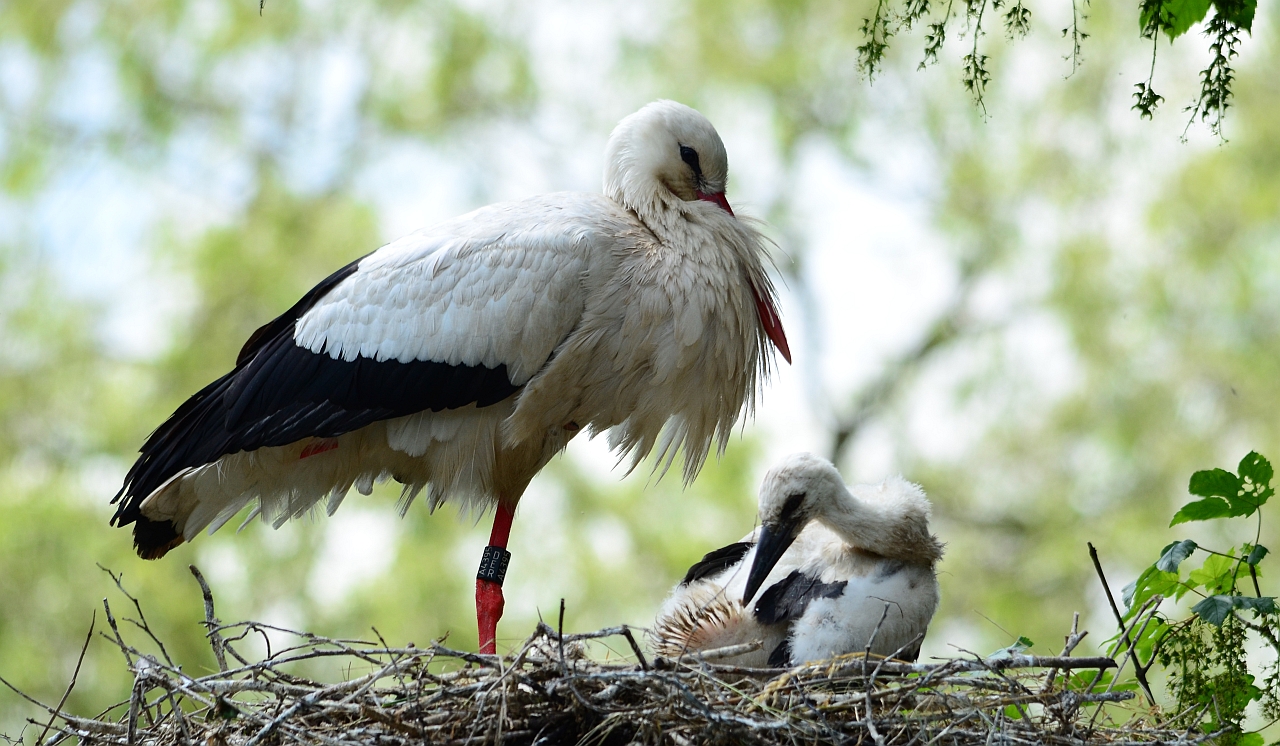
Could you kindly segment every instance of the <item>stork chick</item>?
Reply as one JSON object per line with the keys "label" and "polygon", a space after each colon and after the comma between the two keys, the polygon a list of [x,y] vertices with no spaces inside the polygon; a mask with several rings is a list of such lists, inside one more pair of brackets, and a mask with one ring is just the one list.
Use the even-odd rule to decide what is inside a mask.
{"label": "stork chick", "polygon": [[869,642],[872,653],[914,660],[939,599],[935,568],[943,547],[929,531],[930,505],[921,488],[895,475],[876,485],[846,486],[832,463],[808,453],[789,455],[766,475],[759,496],[760,527],[738,542],[712,552],[693,566],[663,605],[652,633],[655,652],[667,658],[761,640],[761,649],[725,660],[739,665],[784,667],[866,649]]}
{"label": "stork chick", "polygon": [[656,448],[660,459],[683,449],[686,481],[696,476],[714,440],[724,444],[770,366],[769,341],[790,361],[767,270],[765,240],[752,224],[735,218],[725,196],[728,168],[725,147],[710,121],[686,105],[659,100],[619,122],[605,149],[604,194],[560,193],[489,206],[404,237],[342,267],[248,339],[231,371],[192,396],[148,438],[119,491],[114,525],[131,526],[138,555],[153,560],[206,529],[215,530],[247,506],[277,527],[323,501],[333,514],[352,487],[368,495],[376,481],[392,478],[403,485],[402,510],[426,487],[432,509],[447,500],[496,510],[492,532],[477,575],[476,595],[480,650],[494,653],[513,514],[531,478],[580,431],[610,431],[610,446],[636,463]]}

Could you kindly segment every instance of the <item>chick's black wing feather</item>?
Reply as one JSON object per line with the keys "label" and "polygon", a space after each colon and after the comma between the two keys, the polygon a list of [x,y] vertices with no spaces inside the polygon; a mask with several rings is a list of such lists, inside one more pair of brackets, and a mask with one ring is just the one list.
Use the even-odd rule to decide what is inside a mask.
{"label": "chick's black wing feather", "polygon": [[740,562],[754,544],[750,542],[738,542],[708,553],[698,562],[691,566],[680,585],[685,586],[699,579],[714,575]]}
{"label": "chick's black wing feather", "polygon": [[836,598],[842,595],[848,582],[822,583],[818,577],[804,574],[797,570],[768,588],[762,593],[753,610],[754,615],[761,624],[775,624],[788,623],[797,619],[802,615],[811,601],[822,598]]}

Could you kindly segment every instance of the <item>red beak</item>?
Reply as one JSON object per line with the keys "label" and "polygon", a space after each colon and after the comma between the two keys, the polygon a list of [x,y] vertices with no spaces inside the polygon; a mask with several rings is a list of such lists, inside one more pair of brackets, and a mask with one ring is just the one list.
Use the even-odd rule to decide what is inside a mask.
{"label": "red beak", "polygon": [[698,199],[714,203],[732,216],[734,215],[733,211],[728,202],[723,192],[710,194],[699,191],[695,193]]}
{"label": "red beak", "polygon": [[771,302],[767,297],[761,295],[759,291],[752,285],[753,293],[759,317],[768,337],[789,365],[792,361],[789,346],[778,314]]}

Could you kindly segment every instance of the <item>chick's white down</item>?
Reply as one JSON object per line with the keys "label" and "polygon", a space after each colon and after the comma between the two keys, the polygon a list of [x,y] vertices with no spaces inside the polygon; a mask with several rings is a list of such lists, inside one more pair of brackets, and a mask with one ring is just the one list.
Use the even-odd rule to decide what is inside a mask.
{"label": "chick's white down", "polygon": [[[793,665],[865,649],[870,641],[872,653],[914,659],[939,599],[935,568],[943,547],[929,531],[930,504],[920,487],[896,475],[874,485],[846,486],[831,463],[807,453],[790,455],[769,472],[760,488],[760,524],[720,561],[700,565],[710,573],[677,586],[662,606],[651,637],[657,654],[672,657],[761,640],[761,649],[725,660],[742,666]],[[747,579],[756,560],[762,532],[789,520],[799,532],[769,571],[758,591],[744,604]]]}

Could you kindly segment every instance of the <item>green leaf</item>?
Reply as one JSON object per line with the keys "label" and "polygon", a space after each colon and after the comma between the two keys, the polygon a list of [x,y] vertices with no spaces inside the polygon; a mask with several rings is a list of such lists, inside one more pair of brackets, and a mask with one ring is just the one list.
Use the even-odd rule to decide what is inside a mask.
{"label": "green leaf", "polygon": [[1226,20],[1247,31],[1251,31],[1251,27],[1256,11],[1256,0],[1214,0],[1214,5],[1218,13]]}
{"label": "green leaf", "polygon": [[1195,605],[1192,610],[1204,620],[1219,627],[1233,609],[1246,609],[1254,611],[1255,615],[1259,615],[1276,613],[1278,608],[1274,597],[1254,597],[1235,595],[1214,595]]}
{"label": "green leaf", "polygon": [[1201,21],[1205,18],[1211,4],[1209,0],[1170,0],[1164,4],[1164,10],[1168,17],[1169,23],[1165,30],[1171,41],[1186,33],[1192,25]]}
{"label": "green leaf", "polygon": [[1188,490],[1191,494],[1203,497],[1219,497],[1226,498],[1236,496],[1241,486],[1241,481],[1236,475],[1219,468],[1198,471],[1193,474],[1189,482]]}
{"label": "green leaf", "polygon": [[1179,542],[1175,542],[1165,547],[1155,567],[1162,572],[1177,573],[1180,564],[1190,556],[1198,546],[1194,540],[1187,539]]}
{"label": "green leaf", "polygon": [[1259,597],[1233,596],[1235,607],[1254,611],[1257,616],[1276,613],[1277,609],[1276,599],[1273,597]]}
{"label": "green leaf", "polygon": [[1177,512],[1171,521],[1170,526],[1192,521],[1199,521],[1232,516],[1233,512],[1231,506],[1223,499],[1212,497],[1187,504]]}
{"label": "green leaf", "polygon": [[1261,733],[1255,732],[1241,734],[1235,742],[1237,746],[1264,746],[1265,741]]}
{"label": "green leaf", "polygon": [[1139,585],[1144,590],[1147,588],[1145,582],[1149,573],[1154,572],[1154,565],[1143,572],[1139,578],[1123,587],[1121,591],[1122,601],[1127,610],[1132,607],[1132,602],[1134,598],[1140,590]]}
{"label": "green leaf", "polygon": [[1240,485],[1235,495],[1224,495],[1232,507],[1232,514],[1236,516],[1247,516],[1252,514],[1276,492],[1269,483],[1273,475],[1273,468],[1266,459],[1255,452],[1251,452],[1239,463]]}
{"label": "green leaf", "polygon": [[1140,626],[1141,633],[1134,642],[1134,650],[1139,656],[1139,661],[1149,661],[1156,643],[1163,638],[1169,629],[1167,621],[1160,615],[1156,614],[1147,622]]}
{"label": "green leaf", "polygon": [[1107,688],[1114,691],[1131,691],[1136,689],[1138,685],[1133,681],[1112,684],[1115,672],[1108,670],[1102,672],[1100,677],[1095,671],[1082,671],[1073,673],[1068,676],[1065,683],[1068,690],[1080,692],[1087,691],[1092,684],[1095,688]]}
{"label": "green leaf", "polygon": [[[1076,672],[1071,674],[1067,680],[1067,688],[1072,691],[1083,691],[1090,690],[1091,685],[1098,686],[1105,686],[1112,677],[1109,671],[1104,671],[1100,677],[1096,672],[1089,671],[1087,672]],[[1096,685],[1094,679],[1097,679]]]}
{"label": "green leaf", "polygon": [[1233,590],[1235,580],[1248,571],[1235,557],[1215,554],[1209,556],[1200,567],[1189,572],[1188,581],[1191,585],[1204,587],[1211,593],[1221,593]]}
{"label": "green leaf", "polygon": [[[1250,452],[1239,464],[1240,477],[1222,469],[1203,470],[1194,473],[1189,482],[1188,490],[1191,494],[1206,498],[1186,505],[1175,515],[1170,525],[1191,521],[1251,515],[1275,493],[1270,483],[1275,471],[1268,460],[1256,452]],[[1231,0],[1238,3],[1246,0]]]}
{"label": "green leaf", "polygon": [[1249,516],[1256,512],[1266,501],[1270,494],[1260,494],[1257,492],[1246,489],[1234,500],[1230,500],[1233,516]]}
{"label": "green leaf", "polygon": [[1162,572],[1153,565],[1149,567],[1141,574],[1139,578],[1122,589],[1122,601],[1125,605],[1127,610],[1124,618],[1127,619],[1139,609],[1152,595],[1159,594],[1166,596],[1172,595],[1182,587],[1177,574]]}
{"label": "green leaf", "polygon": [[1241,478],[1248,478],[1255,483],[1268,486],[1274,474],[1273,468],[1267,459],[1256,452],[1251,452],[1241,460],[1238,466],[1238,473]]}
{"label": "green leaf", "polygon": [[987,658],[1007,658],[1016,655],[1021,655],[1034,646],[1034,642],[1025,636],[1019,636],[1015,642],[1011,645],[993,652]]}
{"label": "green leaf", "polygon": [[1192,611],[1205,621],[1216,626],[1221,626],[1234,607],[1231,596],[1215,595],[1206,598],[1192,607]]}
{"label": "green leaf", "polygon": [[1245,561],[1248,565],[1255,566],[1265,557],[1269,550],[1265,546],[1257,545],[1252,548]]}

